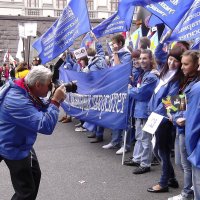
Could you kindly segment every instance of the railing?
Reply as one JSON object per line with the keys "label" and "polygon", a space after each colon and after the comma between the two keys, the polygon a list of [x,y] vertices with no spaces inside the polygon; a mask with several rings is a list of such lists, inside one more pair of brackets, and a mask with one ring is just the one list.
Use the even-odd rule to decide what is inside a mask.
{"label": "railing", "polygon": [[41,16],[42,16],[43,12],[43,10],[39,8],[25,8],[25,15],[28,16],[38,16],[36,17]]}

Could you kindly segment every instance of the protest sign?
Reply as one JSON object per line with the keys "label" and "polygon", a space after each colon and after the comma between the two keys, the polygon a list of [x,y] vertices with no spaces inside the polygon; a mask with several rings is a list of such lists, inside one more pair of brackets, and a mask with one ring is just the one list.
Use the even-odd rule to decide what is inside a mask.
{"label": "protest sign", "polygon": [[74,51],[74,56],[75,54],[76,59],[82,58],[86,56],[87,56],[87,52],[85,47],[81,47],[83,48],[80,48]]}
{"label": "protest sign", "polygon": [[159,126],[164,117],[165,116],[160,115],[156,113],[152,112],[150,116],[149,116],[147,121],[144,127],[143,126],[143,131],[147,132],[151,134],[154,134]]}
{"label": "protest sign", "polygon": [[67,93],[66,99],[62,104],[63,109],[70,115],[82,120],[88,122],[101,126],[113,129],[127,129],[128,103],[129,99],[127,94],[128,88],[129,79],[127,79],[131,72],[131,63],[126,63],[114,67],[92,72],[86,73],[77,72],[60,68],[60,80],[63,82],[68,82],[73,80],[77,80],[78,90],[77,88],[77,93]]}
{"label": "protest sign", "polygon": [[62,13],[60,17],[52,26],[52,27],[47,30],[47,32],[42,35],[33,45],[33,46],[38,52],[39,56],[42,60],[42,64],[44,64],[52,60],[58,56],[73,44],[74,40],[81,35],[85,33],[90,31],[90,23],[87,10],[86,1],[84,0],[78,1],[80,0],[71,0],[65,8]]}
{"label": "protest sign", "polygon": [[162,99],[162,103],[164,104],[166,109],[167,109],[167,112],[172,112],[170,111],[174,112],[187,110],[186,109],[186,96],[185,94],[181,94],[179,95],[171,96],[167,96],[167,97]]}

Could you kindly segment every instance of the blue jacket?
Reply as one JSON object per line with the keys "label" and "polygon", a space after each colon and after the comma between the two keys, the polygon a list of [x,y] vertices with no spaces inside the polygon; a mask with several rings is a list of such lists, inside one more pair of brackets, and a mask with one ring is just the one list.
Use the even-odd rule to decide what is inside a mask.
{"label": "blue jacket", "polygon": [[161,87],[157,93],[154,92],[152,96],[148,106],[149,114],[150,116],[151,112],[155,112],[156,113],[167,117],[167,114],[166,109],[162,102],[162,99],[167,97],[168,96],[173,96],[178,94],[179,88],[179,81],[173,82],[171,81],[165,85]]}
{"label": "blue jacket", "polygon": [[[124,47],[118,51],[118,56],[121,64],[126,63],[127,63],[131,62],[132,58],[131,57],[131,53],[127,50],[129,49],[127,49]],[[111,63],[112,67],[114,65],[114,61],[112,57]]]}
{"label": "blue jacket", "polygon": [[141,82],[141,83],[139,87],[134,87],[130,89],[129,90],[129,95],[135,100],[134,111],[134,117],[136,118],[140,118],[144,119],[148,118],[148,104],[150,99],[152,95],[158,80],[157,76],[149,71],[148,71],[141,75],[143,76]]}
{"label": "blue jacket", "polygon": [[189,156],[188,159],[194,166],[200,168],[200,125],[199,121],[200,117],[200,82],[195,83],[188,94],[188,104],[186,114],[186,126],[185,139],[187,152]]}
{"label": "blue jacket", "polygon": [[37,132],[44,134],[50,135],[53,131],[58,119],[59,109],[55,105],[51,104],[45,109],[41,110],[41,109],[35,107],[28,94],[26,90],[21,87],[17,86],[14,82],[10,81],[5,85],[4,90],[0,90],[0,144],[0,155],[6,159],[15,160],[19,160],[24,158],[28,156],[32,147],[36,140],[37,136]]}
{"label": "blue jacket", "polygon": [[144,71],[140,68],[142,67],[136,68],[133,66],[132,71],[132,75],[134,79],[133,83],[131,85],[135,87],[137,86],[138,79],[139,77],[143,72]]}
{"label": "blue jacket", "polygon": [[[179,111],[173,114],[172,115],[173,124],[176,126],[179,134],[185,134],[185,126],[179,126],[176,122],[178,118],[185,118],[185,115],[186,111]],[[191,88],[198,80],[198,78],[197,78],[191,82],[187,85],[183,91],[183,92],[186,96],[186,99],[188,99],[188,93],[189,93]]]}
{"label": "blue jacket", "polygon": [[157,60],[162,63],[166,63],[167,61],[168,53],[164,51],[163,52],[163,48],[164,44],[160,43],[159,43],[156,48],[154,53],[156,60]]}
{"label": "blue jacket", "polygon": [[89,71],[96,71],[101,70],[107,68],[108,68],[107,64],[105,60],[105,53],[104,53],[102,45],[98,42],[95,43],[95,48],[97,53],[95,54],[97,54],[90,62],[87,67],[88,67]]}

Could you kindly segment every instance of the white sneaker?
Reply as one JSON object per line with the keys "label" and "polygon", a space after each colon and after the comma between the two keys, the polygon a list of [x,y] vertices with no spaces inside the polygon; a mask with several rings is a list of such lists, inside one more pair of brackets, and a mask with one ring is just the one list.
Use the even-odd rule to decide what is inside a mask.
{"label": "white sneaker", "polygon": [[80,127],[81,125],[81,123],[77,123],[79,124],[75,124],[75,127]]}
{"label": "white sneaker", "polygon": [[[118,155],[119,155],[123,154],[124,148],[125,147],[121,147],[116,153]],[[125,154],[127,151],[127,149],[125,149]]]}
{"label": "white sneaker", "polygon": [[110,149],[114,148],[113,144],[111,143],[108,144],[101,147],[104,149]]}
{"label": "white sneaker", "polygon": [[168,200],[193,200],[193,198],[191,197],[186,198],[188,197],[183,197],[180,193],[179,195],[172,197],[168,198]]}
{"label": "white sneaker", "polygon": [[82,127],[77,127],[76,129],[75,127],[75,132],[86,132],[88,130]]}

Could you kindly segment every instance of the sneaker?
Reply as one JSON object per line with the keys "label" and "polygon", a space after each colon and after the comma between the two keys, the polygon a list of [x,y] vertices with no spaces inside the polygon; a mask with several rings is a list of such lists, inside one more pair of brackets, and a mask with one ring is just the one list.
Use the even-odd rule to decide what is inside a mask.
{"label": "sneaker", "polygon": [[193,200],[193,197],[183,197],[180,193],[179,195],[172,197],[168,198],[168,200]]}
{"label": "sneaker", "polygon": [[75,127],[80,127],[81,125],[81,123],[77,123],[79,124],[75,124]]}
{"label": "sneaker", "polygon": [[119,147],[118,145],[114,145],[111,143],[108,144],[101,147],[104,149],[115,149]]}
{"label": "sneaker", "polygon": [[[125,147],[121,147],[116,153],[118,155],[119,155],[123,154],[124,148]],[[125,153],[128,152],[127,148],[126,150],[125,148]]]}
{"label": "sneaker", "polygon": [[76,129],[75,127],[75,132],[86,132],[88,130],[82,127],[77,127]]}

